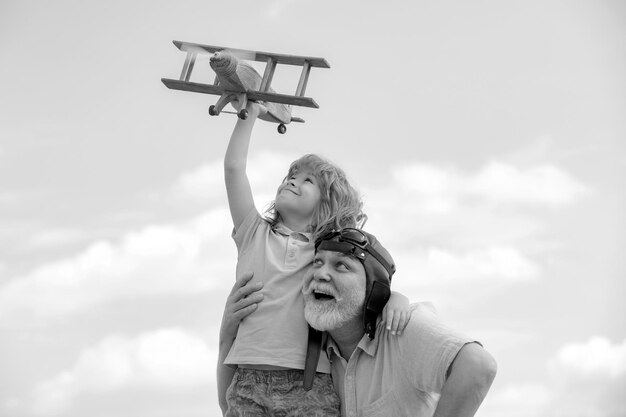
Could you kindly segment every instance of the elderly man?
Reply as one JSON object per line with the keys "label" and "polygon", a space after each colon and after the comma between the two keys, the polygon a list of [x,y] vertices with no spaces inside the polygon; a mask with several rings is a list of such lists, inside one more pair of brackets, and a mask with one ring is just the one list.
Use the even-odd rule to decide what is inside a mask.
{"label": "elderly man", "polygon": [[[343,417],[373,416],[473,416],[487,393],[496,373],[496,362],[477,342],[451,330],[437,321],[433,314],[415,311],[401,337],[391,336],[385,326],[380,324],[379,316],[389,296],[391,277],[395,269],[392,258],[374,236],[357,229],[346,229],[325,236],[317,242],[312,272],[304,282],[305,316],[311,327],[326,333],[325,351],[331,362],[333,382],[342,402]],[[254,296],[244,297],[258,288],[244,288],[234,291],[227,304],[227,313],[236,312],[231,322],[254,310],[253,304],[260,299]]]}
{"label": "elderly man", "polygon": [[391,277],[395,269],[392,258],[375,237],[358,229],[345,229],[327,236],[317,243],[312,272],[304,283],[305,317],[313,328],[327,332],[326,353],[331,361],[333,382],[342,400],[342,415],[347,416],[428,416],[473,416],[487,393],[496,373],[496,362],[479,344],[449,329],[436,321],[433,315],[415,312],[401,337],[391,337],[384,326],[375,324],[388,298]]}

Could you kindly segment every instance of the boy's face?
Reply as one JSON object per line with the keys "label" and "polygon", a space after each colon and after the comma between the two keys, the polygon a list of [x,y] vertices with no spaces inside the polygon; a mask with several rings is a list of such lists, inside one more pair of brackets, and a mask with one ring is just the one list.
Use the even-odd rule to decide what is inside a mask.
{"label": "boy's face", "polygon": [[361,319],[366,290],[366,275],[364,267],[360,261],[353,257],[339,252],[324,250],[319,250],[316,254],[310,272],[305,279],[302,292],[304,296],[305,306],[305,318],[310,325],[318,330],[334,330],[346,324],[352,320]]}
{"label": "boy's face", "polygon": [[275,202],[276,210],[283,216],[291,214],[303,218],[310,218],[319,204],[321,199],[321,194],[317,179],[309,169],[303,169],[292,174],[279,186]]}

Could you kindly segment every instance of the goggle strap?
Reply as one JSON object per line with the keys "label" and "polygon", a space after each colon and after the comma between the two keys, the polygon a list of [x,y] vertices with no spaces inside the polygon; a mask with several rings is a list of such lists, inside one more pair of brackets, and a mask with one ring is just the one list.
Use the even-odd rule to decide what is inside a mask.
{"label": "goggle strap", "polygon": [[370,245],[363,249],[351,243],[344,241],[339,242],[328,240],[322,240],[317,249],[320,250],[326,250],[338,252],[353,256],[359,259],[364,260],[366,256],[365,254],[368,253],[374,257],[385,269],[389,275],[390,280],[396,269],[391,265]]}
{"label": "goggle strap", "polygon": [[325,240],[321,241],[318,247],[318,250],[326,250],[343,253],[363,260],[365,259],[365,254],[367,251],[347,242],[339,242],[333,241]]}

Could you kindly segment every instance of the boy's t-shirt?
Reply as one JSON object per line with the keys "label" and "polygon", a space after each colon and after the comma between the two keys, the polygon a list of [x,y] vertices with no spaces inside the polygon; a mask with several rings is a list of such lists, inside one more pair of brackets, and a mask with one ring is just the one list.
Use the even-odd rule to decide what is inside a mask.
{"label": "boy's t-shirt", "polygon": [[[301,291],[305,275],[309,272],[314,256],[314,244],[309,233],[293,232],[281,223],[273,227],[263,219],[255,208],[246,217],[238,229],[233,232],[233,237],[238,249],[237,278],[248,272],[254,272],[251,282],[263,281],[264,285],[262,291],[264,298],[258,305],[257,310],[243,320],[240,324],[236,338],[224,363],[228,365],[270,365],[295,369],[304,369],[308,336],[308,326],[304,316],[304,303]],[[320,355],[317,372],[330,373],[330,365],[325,355]]]}

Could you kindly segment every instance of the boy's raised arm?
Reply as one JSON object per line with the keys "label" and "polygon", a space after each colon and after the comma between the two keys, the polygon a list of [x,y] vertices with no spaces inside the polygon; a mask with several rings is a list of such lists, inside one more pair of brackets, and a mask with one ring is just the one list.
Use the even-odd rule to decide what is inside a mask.
{"label": "boy's raised arm", "polygon": [[254,207],[254,201],[248,177],[246,171],[248,153],[250,140],[253,127],[257,117],[262,110],[260,106],[252,103],[247,106],[249,117],[245,120],[238,119],[229,142],[224,161],[225,182],[231,215],[235,229],[238,229],[245,217]]}

